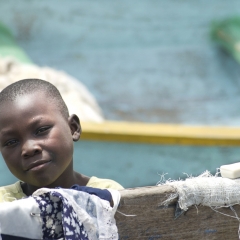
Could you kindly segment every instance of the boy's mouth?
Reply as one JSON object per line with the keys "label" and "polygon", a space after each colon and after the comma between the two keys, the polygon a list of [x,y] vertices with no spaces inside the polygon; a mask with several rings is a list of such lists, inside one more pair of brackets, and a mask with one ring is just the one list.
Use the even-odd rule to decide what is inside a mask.
{"label": "boy's mouth", "polygon": [[43,167],[50,162],[52,161],[50,160],[40,160],[32,163],[28,166],[27,166],[25,171],[33,170],[37,170]]}

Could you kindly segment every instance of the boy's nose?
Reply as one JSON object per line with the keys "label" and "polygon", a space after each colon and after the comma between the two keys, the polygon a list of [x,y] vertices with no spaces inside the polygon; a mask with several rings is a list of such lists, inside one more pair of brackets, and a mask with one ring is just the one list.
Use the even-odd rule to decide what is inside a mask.
{"label": "boy's nose", "polygon": [[33,156],[41,152],[42,150],[40,146],[35,142],[37,141],[32,140],[28,140],[23,144],[22,149],[22,157],[28,157]]}

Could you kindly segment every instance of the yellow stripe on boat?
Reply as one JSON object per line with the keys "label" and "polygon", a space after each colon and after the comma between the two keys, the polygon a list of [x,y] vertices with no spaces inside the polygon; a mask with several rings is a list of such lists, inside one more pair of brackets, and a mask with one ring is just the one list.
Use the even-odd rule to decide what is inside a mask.
{"label": "yellow stripe on boat", "polygon": [[83,133],[80,139],[87,140],[110,141],[123,142],[148,143],[159,144],[193,145],[208,145],[231,146],[240,146],[240,128],[232,127],[221,127],[199,126],[176,125],[170,124],[139,123],[137,122],[120,122],[106,121],[101,123],[97,123],[83,122],[82,127]]}

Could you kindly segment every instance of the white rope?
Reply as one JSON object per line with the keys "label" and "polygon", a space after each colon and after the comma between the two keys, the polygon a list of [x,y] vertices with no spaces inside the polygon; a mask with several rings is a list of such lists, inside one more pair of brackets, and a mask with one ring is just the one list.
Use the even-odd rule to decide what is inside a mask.
{"label": "white rope", "polygon": [[[181,210],[187,211],[190,206],[194,206],[196,207],[199,205],[208,206],[214,211],[225,216],[234,218],[238,220],[239,224],[238,235],[240,240],[240,219],[238,215],[233,206],[240,203],[240,179],[232,179],[224,178],[220,177],[220,172],[218,168],[214,177],[209,171],[206,171],[198,177],[194,177],[190,176],[185,180],[181,180],[177,181],[171,180],[165,181],[165,183],[162,182],[158,185],[163,185],[163,184],[172,186],[176,191],[176,193],[170,195],[167,200],[162,203],[164,205],[168,205],[173,199],[178,197],[178,203]],[[224,207],[229,207],[234,214],[234,216],[223,213],[216,209],[223,208]]]}

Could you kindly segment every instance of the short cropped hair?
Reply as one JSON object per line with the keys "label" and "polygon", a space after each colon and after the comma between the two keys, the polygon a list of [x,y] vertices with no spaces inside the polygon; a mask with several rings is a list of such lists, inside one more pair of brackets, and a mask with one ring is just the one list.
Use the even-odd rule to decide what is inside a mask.
{"label": "short cropped hair", "polygon": [[7,101],[14,101],[17,97],[29,94],[40,91],[45,93],[47,97],[49,97],[56,105],[59,109],[62,115],[67,119],[69,115],[69,112],[65,102],[64,101],[58,89],[52,84],[47,81],[39,79],[23,79],[11,84],[5,88],[0,92],[0,105]]}

